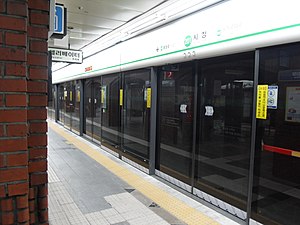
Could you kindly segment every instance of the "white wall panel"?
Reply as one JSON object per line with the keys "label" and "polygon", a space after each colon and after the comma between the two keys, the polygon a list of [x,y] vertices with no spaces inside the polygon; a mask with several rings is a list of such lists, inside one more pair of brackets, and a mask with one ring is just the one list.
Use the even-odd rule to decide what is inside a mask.
{"label": "white wall panel", "polygon": [[[169,63],[173,63],[229,54],[251,50],[262,47],[298,41],[300,40],[300,15],[298,12],[300,2],[296,0],[277,1],[267,0],[262,1],[258,0],[231,0],[191,15],[148,33],[123,42],[86,60],[82,66],[74,65],[67,67],[62,76],[61,71],[57,71],[64,80],[82,77],[100,75],[106,73],[115,72],[120,70],[127,70],[150,66],[163,65]],[[84,70],[88,65],[93,67],[93,73],[84,74]],[[54,82],[60,82],[56,73],[53,74]]]}

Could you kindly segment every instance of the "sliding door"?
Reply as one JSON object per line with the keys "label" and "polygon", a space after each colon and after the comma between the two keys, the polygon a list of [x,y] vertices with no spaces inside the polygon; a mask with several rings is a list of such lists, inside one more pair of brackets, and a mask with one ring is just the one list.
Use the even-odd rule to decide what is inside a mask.
{"label": "sliding door", "polygon": [[300,145],[299,136],[300,138],[300,44],[291,45],[268,48],[260,50],[259,79],[259,85],[268,85],[268,106],[266,119],[258,119],[256,134],[256,146],[254,172],[254,180],[252,209],[254,218],[259,220],[266,224],[277,224],[294,225],[299,224],[300,218]]}
{"label": "sliding door", "polygon": [[203,60],[199,63],[200,85],[199,83],[200,91],[198,109],[198,117],[199,117],[197,129],[198,130],[197,139],[198,143],[195,160],[195,186],[199,189],[246,211],[246,205],[248,185],[249,162],[251,138],[252,107],[253,95],[254,63],[254,53],[239,54]]}
{"label": "sliding door", "polygon": [[151,83],[150,79],[151,71],[150,69],[144,69],[146,70],[131,71],[123,74],[123,78],[124,82],[122,92],[123,90],[122,117],[122,146],[123,152],[128,153],[132,158],[137,159],[140,164],[144,162],[148,165],[149,157],[149,134],[150,120],[151,98]]}
{"label": "sliding door", "polygon": [[158,158],[157,169],[186,183],[191,183],[193,139],[193,125],[194,117],[193,113],[194,107],[194,100],[195,78],[194,65],[193,61],[188,63],[185,63],[168,66],[160,68],[159,79],[160,86],[159,101],[159,137]]}
{"label": "sliding door", "polygon": [[115,150],[120,149],[120,132],[121,126],[120,121],[120,86],[121,88],[120,75],[118,74],[107,75],[102,77],[102,85],[101,89],[102,95],[101,99],[102,111],[102,119],[101,117],[102,123],[101,131],[102,137],[102,145],[109,147]]}

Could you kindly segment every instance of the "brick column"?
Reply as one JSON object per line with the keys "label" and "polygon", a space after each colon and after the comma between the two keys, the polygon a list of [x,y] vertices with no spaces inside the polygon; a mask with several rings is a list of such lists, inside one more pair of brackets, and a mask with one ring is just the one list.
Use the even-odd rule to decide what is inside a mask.
{"label": "brick column", "polygon": [[46,111],[47,99],[47,41],[49,17],[49,0],[0,0],[0,224],[48,224],[47,175],[47,126],[46,121],[47,115]]}

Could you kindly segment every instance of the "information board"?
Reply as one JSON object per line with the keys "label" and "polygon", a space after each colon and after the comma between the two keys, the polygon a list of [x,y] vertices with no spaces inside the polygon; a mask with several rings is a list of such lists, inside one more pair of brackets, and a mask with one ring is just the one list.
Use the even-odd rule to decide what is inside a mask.
{"label": "information board", "polygon": [[287,87],[286,90],[286,102],[285,117],[285,121],[292,122],[300,122],[300,88],[299,86],[296,86],[292,87]]}

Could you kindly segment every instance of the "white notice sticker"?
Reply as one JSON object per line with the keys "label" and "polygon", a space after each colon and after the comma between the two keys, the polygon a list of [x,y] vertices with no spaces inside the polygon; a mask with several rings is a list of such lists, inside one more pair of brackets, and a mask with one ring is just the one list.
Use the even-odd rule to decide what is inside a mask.
{"label": "white notice sticker", "polygon": [[180,107],[180,112],[183,113],[187,113],[187,105],[185,104],[181,104]]}
{"label": "white notice sticker", "polygon": [[213,116],[214,112],[214,110],[212,106],[205,106],[205,116]]}

